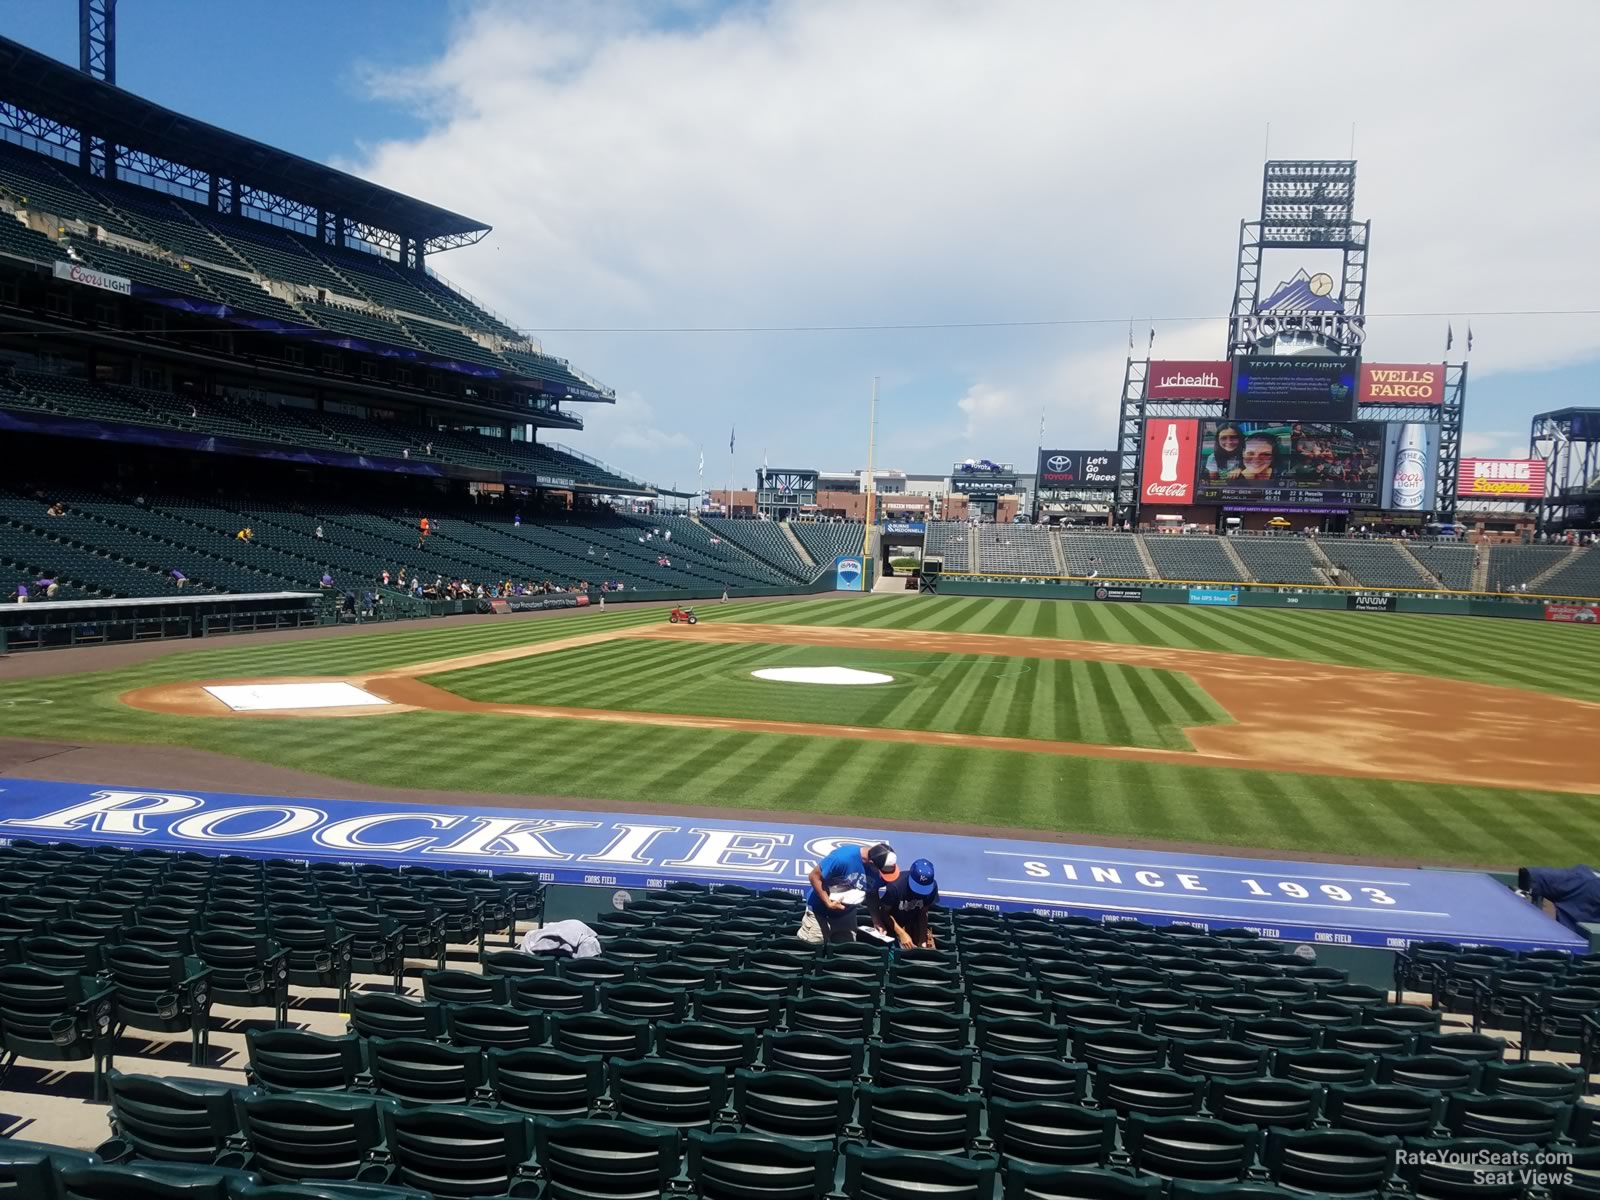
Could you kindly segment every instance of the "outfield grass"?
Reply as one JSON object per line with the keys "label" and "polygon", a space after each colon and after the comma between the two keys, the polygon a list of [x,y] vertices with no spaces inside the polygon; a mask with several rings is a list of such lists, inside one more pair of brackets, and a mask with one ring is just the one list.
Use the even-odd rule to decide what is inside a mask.
{"label": "outfield grass", "polygon": [[[1227,715],[1206,692],[1183,673],[1093,661],[1035,660],[991,656],[811,646],[620,641],[428,676],[428,682],[469,699],[504,704],[559,704],[579,707],[907,729],[1192,751],[1185,727],[1228,721]],[[751,677],[758,667],[841,666],[891,675],[893,683],[848,687],[776,682]]]}
{"label": "outfield grass", "polygon": [[[1120,838],[1136,836],[1266,849],[1479,864],[1568,863],[1600,857],[1600,797],[1070,758],[1034,754],[523,718],[422,712],[326,721],[181,718],[130,710],[115,699],[123,691],[158,682],[281,674],[337,675],[570,636],[574,632],[663,620],[659,611],[615,610],[502,624],[400,626],[384,634],[249,647],[207,642],[207,649],[120,671],[0,683],[0,728],[6,736],[186,745],[380,785],[597,798],[854,816],[865,820],[959,822]],[[1148,606],[951,597],[735,603],[701,608],[707,619],[1025,634],[1241,651],[1476,680],[1600,700],[1600,632],[1582,627],[1487,619]]]}

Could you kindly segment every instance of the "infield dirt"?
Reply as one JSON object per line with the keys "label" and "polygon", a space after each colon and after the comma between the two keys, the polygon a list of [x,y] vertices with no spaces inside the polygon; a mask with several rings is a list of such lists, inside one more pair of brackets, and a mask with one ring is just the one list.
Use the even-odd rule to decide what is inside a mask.
{"label": "infield dirt", "polygon": [[[123,702],[150,711],[244,719],[335,719],[419,710],[523,716],[877,741],[1285,772],[1593,794],[1600,779],[1600,704],[1491,685],[1339,666],[1204,651],[1057,639],[838,627],[719,623],[684,626],[657,625],[610,630],[342,678],[391,702],[382,708],[236,713],[202,690],[211,680],[159,685],[126,693]],[[546,705],[512,705],[471,700],[426,683],[425,676],[611,642],[622,639],[847,647],[1022,658],[1091,660],[1183,672],[1212,696],[1235,722],[1187,729],[1193,752],[914,730]],[[289,682],[277,677],[228,681],[232,683]]]}

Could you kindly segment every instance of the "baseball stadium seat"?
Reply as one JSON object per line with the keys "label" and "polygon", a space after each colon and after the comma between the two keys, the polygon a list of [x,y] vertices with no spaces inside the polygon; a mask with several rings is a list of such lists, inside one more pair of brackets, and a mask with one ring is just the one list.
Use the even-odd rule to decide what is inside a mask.
{"label": "baseball stadium seat", "polygon": [[605,1091],[605,1060],[597,1055],[582,1055],[541,1047],[520,1049],[490,1048],[485,1055],[489,1086],[500,1106],[535,1116],[569,1118],[589,1116],[598,1105]]}
{"label": "baseball stadium seat", "polygon": [[252,1030],[245,1033],[248,1061],[247,1076],[251,1084],[271,1092],[335,1092],[349,1090],[356,1086],[366,1067],[363,1038],[353,1033],[329,1036],[295,1029]]}

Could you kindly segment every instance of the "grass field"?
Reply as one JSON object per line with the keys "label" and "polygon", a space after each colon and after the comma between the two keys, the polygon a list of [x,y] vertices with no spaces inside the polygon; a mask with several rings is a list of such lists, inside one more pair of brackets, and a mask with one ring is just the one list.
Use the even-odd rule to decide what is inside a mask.
{"label": "grass field", "polygon": [[[1040,661],[972,655],[759,644],[725,645],[622,641],[433,675],[426,681],[470,699],[506,704],[541,704],[852,725],[1186,750],[1192,748],[1183,727],[1228,721],[1227,714],[1183,673],[1090,661]],[[759,667],[838,666],[891,675],[893,683],[848,687],[771,682],[750,676]]]}
{"label": "grass field", "polygon": [[[0,727],[6,736],[187,745],[372,784],[704,805],[894,820],[947,821],[1113,837],[1145,837],[1268,849],[1467,863],[1575,862],[1600,857],[1600,780],[1594,797],[1051,756],[988,750],[433,712],[310,722],[171,717],[129,709],[116,698],[136,686],[201,678],[343,674],[441,659],[663,619],[656,611],[615,610],[500,624],[403,626],[371,636],[231,648],[223,642],[126,670],[0,683]],[[1600,635],[1591,629],[1542,623],[1459,618],[951,598],[777,601],[706,606],[706,619],[1027,635],[1219,650],[1445,676],[1600,700]]]}

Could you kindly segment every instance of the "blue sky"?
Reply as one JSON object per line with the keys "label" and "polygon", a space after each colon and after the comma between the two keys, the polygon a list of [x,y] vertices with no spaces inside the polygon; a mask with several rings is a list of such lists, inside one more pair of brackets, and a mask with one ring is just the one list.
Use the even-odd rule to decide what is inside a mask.
{"label": "blue sky", "polygon": [[[1600,318],[1589,314],[1531,317],[1468,314],[1591,309],[1600,233],[1589,212],[1600,170],[1586,55],[1600,37],[1600,5],[1553,2],[1522,18],[1478,1],[1352,4],[1350,45],[1240,56],[1264,35],[1251,12],[1149,2],[1099,9],[1051,3],[797,0],[764,4],[363,0],[265,5],[133,0],[119,7],[119,83],[164,104],[293,151],[343,166],[496,225],[485,243],[436,257],[434,266],[619,392],[616,410],[596,410],[574,446],[659,482],[691,484],[704,444],[708,487],[727,481],[729,427],[739,428],[732,474],[745,483],[761,460],[839,470],[864,464],[870,379],[881,377],[878,465],[933,472],[967,456],[1031,462],[1042,413],[1049,445],[1087,448],[1111,445],[1131,313],[1142,352],[1151,314],[1180,319],[1159,323],[1156,357],[1215,357],[1231,292],[1238,223],[1259,196],[1263,139],[1277,157],[1344,157],[1355,125],[1359,213],[1372,219],[1369,361],[1438,361],[1450,319],[1460,357],[1469,318],[1476,334],[1468,409],[1468,452],[1521,451],[1533,412],[1594,401]],[[772,333],[578,332],[599,330],[1064,319],[1085,324],[1009,329]],[[6,35],[75,62],[74,4],[8,5]],[[1306,72],[1325,76],[1324,100],[1307,102]]]}

